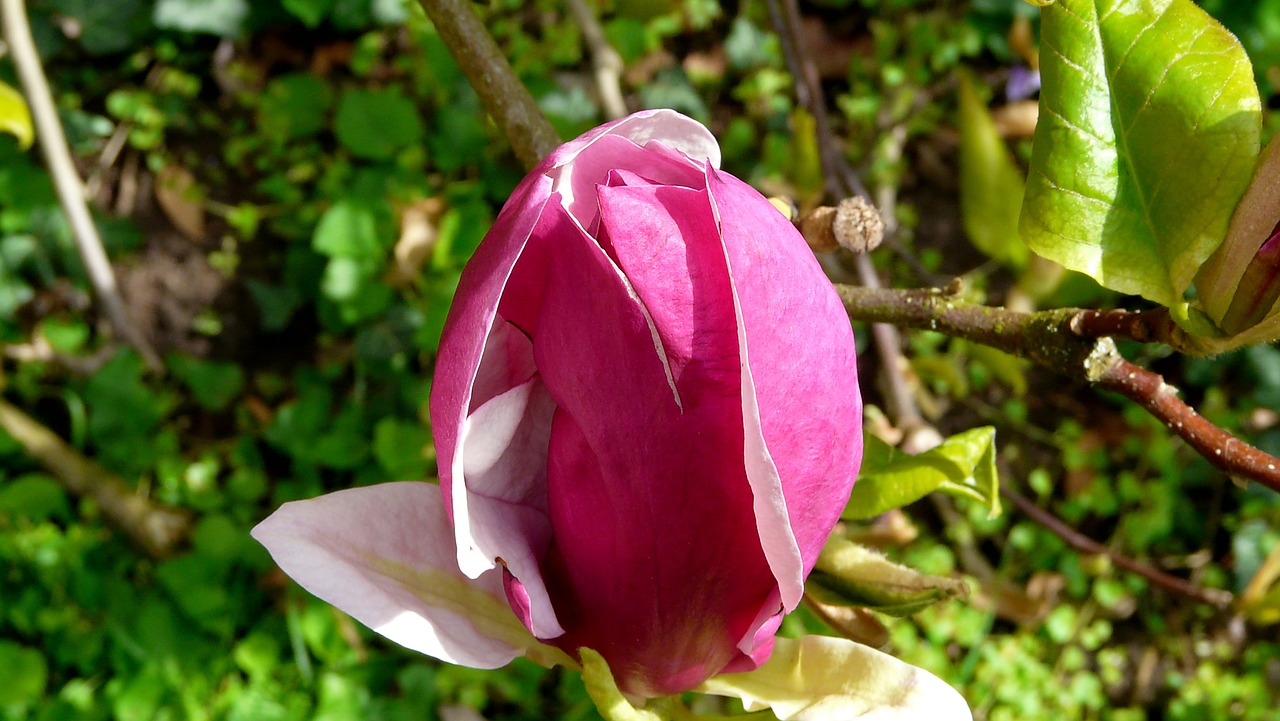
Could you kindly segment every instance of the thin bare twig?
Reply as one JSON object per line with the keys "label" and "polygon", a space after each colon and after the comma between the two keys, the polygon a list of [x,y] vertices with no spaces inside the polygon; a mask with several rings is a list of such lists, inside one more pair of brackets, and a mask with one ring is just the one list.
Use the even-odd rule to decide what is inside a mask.
{"label": "thin bare twig", "polygon": [[96,501],[106,518],[150,556],[157,559],[169,556],[186,538],[190,530],[192,517],[184,510],[157,503],[137,494],[124,480],[84,457],[50,430],[0,398],[0,427],[22,445],[27,453],[61,481],[65,488],[74,495],[91,498]]}
{"label": "thin bare twig", "polygon": [[1156,417],[1217,468],[1237,478],[1253,480],[1280,493],[1280,460],[1242,441],[1202,417],[1176,396],[1176,389],[1166,384],[1161,376],[1123,359],[1110,338],[1087,338],[1071,332],[1071,323],[1083,311],[1069,308],[1028,313],[979,305],[960,299],[952,292],[940,289],[893,290],[836,285],[851,319],[930,330],[988,345],[1032,361],[1069,378],[1126,396]]}
{"label": "thin bare twig", "polygon": [[1140,576],[1163,589],[1221,609],[1225,608],[1233,602],[1233,595],[1227,591],[1203,587],[1169,574],[1110,549],[1101,543],[1076,531],[1061,520],[1038,506],[1028,499],[1002,484],[1000,488],[1001,495],[1008,499],[1018,510],[1065,541],[1070,546],[1080,552],[1105,556],[1116,565]]}
{"label": "thin bare twig", "polygon": [[598,19],[586,0],[565,0],[576,19],[592,57],[597,87],[605,113],[611,119],[616,119],[626,116],[628,112],[621,89],[620,79],[624,68],[622,58],[609,42]]}
{"label": "thin bare twig", "polygon": [[116,333],[134,347],[153,371],[163,370],[163,364],[137,327],[131,323],[112,268],[87,205],[84,186],[75,167],[61,122],[33,40],[23,0],[0,0],[0,19],[3,23],[5,39],[10,48],[16,69],[30,106],[37,137],[63,209],[67,216],[81,258],[96,295]]}
{"label": "thin bare twig", "polygon": [[451,54],[461,67],[471,84],[476,90],[489,115],[494,119],[527,170],[535,167],[561,143],[560,138],[527,89],[520,81],[483,24],[472,9],[470,0],[419,0]]}

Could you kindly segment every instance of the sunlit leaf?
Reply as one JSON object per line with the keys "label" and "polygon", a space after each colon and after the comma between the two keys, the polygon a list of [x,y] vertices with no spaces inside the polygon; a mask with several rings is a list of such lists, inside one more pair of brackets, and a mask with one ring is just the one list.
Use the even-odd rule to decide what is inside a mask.
{"label": "sunlit leaf", "polygon": [[1189,0],[1062,0],[1043,9],[1041,54],[1041,107],[1020,226],[1023,237],[1034,251],[1088,275],[1110,289],[1140,295],[1168,306],[1180,301],[1198,267],[1223,240],[1231,212],[1249,181],[1260,138],[1260,103],[1251,64],[1236,38]]}
{"label": "sunlit leaf", "polygon": [[739,698],[749,712],[769,707],[781,721],[841,721],[865,718],[881,721],[959,721],[971,719],[972,715],[963,697],[938,677],[881,652],[845,639],[819,636],[806,636],[800,639],[777,638],[771,659],[755,671],[741,674],[724,674],[708,680],[698,690],[708,693]]}
{"label": "sunlit leaf", "polygon": [[995,468],[994,427],[986,426],[973,429],[954,435],[935,448],[917,455],[902,454],[870,434],[865,437],[865,452],[862,469],[842,517],[848,521],[869,518],[889,510],[907,505],[936,490],[971,499],[989,507],[992,517],[1000,513],[998,477]]}
{"label": "sunlit leaf", "polygon": [[1000,262],[1019,268],[1027,262],[1028,250],[1019,235],[1018,224],[1025,183],[1023,176],[999,133],[985,104],[979,97],[968,74],[961,73],[960,77],[959,106],[960,111],[959,188],[963,226],[971,242],[986,255]]}
{"label": "sunlit leaf", "polygon": [[31,147],[34,139],[34,129],[29,108],[23,96],[16,89],[0,81],[0,132],[6,132],[15,136],[23,149]]}

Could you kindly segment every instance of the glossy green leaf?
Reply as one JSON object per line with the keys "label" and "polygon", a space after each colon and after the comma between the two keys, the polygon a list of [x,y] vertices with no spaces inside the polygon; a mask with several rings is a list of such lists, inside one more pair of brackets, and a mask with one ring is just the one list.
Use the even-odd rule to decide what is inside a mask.
{"label": "glossy green leaf", "polygon": [[994,427],[984,426],[954,435],[935,448],[917,455],[909,455],[898,451],[871,435],[865,435],[863,467],[842,517],[847,520],[866,519],[913,502],[936,490],[971,499],[988,507],[992,516],[1000,514],[998,478],[995,467]]}
{"label": "glossy green leaf", "polygon": [[986,255],[1002,263],[1020,268],[1027,262],[1028,249],[1018,233],[1019,214],[1022,203],[1025,181],[1008,148],[998,132],[986,105],[979,97],[968,74],[962,72],[959,85],[960,135],[959,158],[960,185],[959,190],[963,226],[971,242]]}
{"label": "glossy green leaf", "polygon": [[15,135],[23,149],[30,148],[34,139],[34,130],[30,111],[24,97],[16,89],[0,81],[0,131]]}
{"label": "glossy green leaf", "polygon": [[862,607],[893,615],[903,616],[915,613],[937,601],[967,593],[967,586],[960,580],[928,575],[891,561],[879,552],[840,537],[832,537],[824,548],[805,588],[816,600],[830,605]]}
{"label": "glossy green leaf", "polygon": [[1170,305],[1180,302],[1198,268],[1223,240],[1231,212],[1247,186],[1259,147],[1260,103],[1250,61],[1234,36],[1189,0],[1061,0],[1043,9],[1041,48],[1043,91],[1020,226],[1023,238],[1035,252],[1090,276],[1108,288]]}
{"label": "glossy green leaf", "polygon": [[829,721],[864,718],[880,721],[966,721],[972,718],[968,705],[960,694],[936,676],[876,650],[845,639],[821,636],[806,636],[799,639],[778,638],[769,661],[755,671],[739,674],[723,674],[707,681],[696,690],[741,699],[747,712],[768,708],[782,721]]}

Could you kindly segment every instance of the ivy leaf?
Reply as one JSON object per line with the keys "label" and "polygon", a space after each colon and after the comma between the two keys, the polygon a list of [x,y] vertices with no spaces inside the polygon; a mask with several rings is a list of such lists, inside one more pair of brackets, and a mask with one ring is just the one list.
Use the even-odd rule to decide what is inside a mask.
{"label": "ivy leaf", "polygon": [[940,491],[974,500],[988,507],[992,517],[1000,513],[998,478],[995,467],[995,428],[985,425],[954,435],[935,448],[916,455],[903,454],[873,436],[865,435],[863,466],[842,517],[846,520],[859,520],[873,517],[889,510],[907,505],[934,491]]}
{"label": "ivy leaf", "polygon": [[1043,88],[1020,227],[1024,239],[1035,252],[1090,276],[1110,289],[1142,296],[1167,306],[1180,302],[1198,268],[1223,240],[1232,210],[1245,190],[1259,149],[1260,103],[1249,59],[1234,36],[1189,0],[1061,0],[1043,10],[1041,65]]}
{"label": "ivy leaf", "polygon": [[747,673],[721,675],[708,680],[697,691],[739,698],[748,712],[768,707],[782,721],[828,721],[832,719],[874,718],[880,721],[970,721],[972,715],[963,697],[938,677],[881,652],[845,639],[821,636],[806,636],[799,639],[777,638],[771,658],[758,669]]}
{"label": "ivy leaf", "polygon": [[16,89],[0,81],[0,132],[6,132],[15,136],[24,150],[31,147],[34,137],[33,126],[29,108],[23,96]]}

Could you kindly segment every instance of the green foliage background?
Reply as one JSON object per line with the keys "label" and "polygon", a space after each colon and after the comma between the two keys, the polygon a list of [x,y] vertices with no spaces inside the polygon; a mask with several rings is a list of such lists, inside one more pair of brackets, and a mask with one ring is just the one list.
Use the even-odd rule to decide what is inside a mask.
{"label": "green foliage background", "polygon": [[[40,156],[0,135],[0,331],[3,395],[149,497],[193,512],[191,542],[168,560],[149,559],[108,526],[94,502],[71,496],[1,432],[0,441],[0,719],[424,719],[463,705],[494,719],[596,718],[577,676],[518,662],[498,673],[445,666],[390,645],[285,580],[246,531],[280,503],[350,486],[435,475],[426,410],[433,354],[458,273],[522,173],[420,9],[399,0],[32,0],[28,8],[64,121],[135,319],[165,356],[166,374],[148,374],[138,356],[107,339]],[[980,579],[975,597],[888,622],[892,650],[961,688],[980,719],[1272,719],[1280,685],[1280,647],[1272,630],[1159,592],[1097,558],[1082,557],[1012,510],[993,520],[978,506],[921,500],[906,512],[920,537],[892,545],[891,555],[937,575],[961,571]],[[995,353],[930,334],[912,334],[915,373],[949,433],[987,424],[998,428],[999,475],[1079,529],[1116,549],[1211,586],[1241,591],[1280,539],[1280,500],[1266,491],[1235,488],[1132,405],[1061,388]],[[876,261],[903,286],[964,274],[975,293],[1000,302],[1031,273],[990,262],[963,238],[956,192],[957,69],[968,68],[983,99],[995,103],[1018,56],[1009,29],[1037,15],[1021,0],[821,0],[801,5],[844,64],[825,74],[851,161],[873,188],[898,191],[903,255],[880,250]],[[723,142],[727,167],[765,189],[812,202],[820,188],[812,139],[798,132],[792,84],[763,1],[615,0],[599,5],[606,34],[628,65],[623,87],[633,108],[671,106],[708,123]],[[494,0],[478,9],[561,135],[570,137],[602,121],[579,28],[558,2]],[[1280,452],[1280,350],[1259,346],[1211,361],[1161,358],[1156,350],[1125,349],[1172,378],[1215,422],[1246,431],[1269,452]],[[1280,2],[1203,2],[1242,37],[1266,97],[1280,78]],[[1121,303],[1081,276],[1070,276],[1045,305]],[[167,214],[153,198],[175,172],[193,180]],[[173,214],[201,219],[200,231],[182,233]],[[823,627],[803,614],[787,622],[791,631]],[[16,86],[10,61],[3,60],[0,79]],[[867,372],[868,402],[879,402]],[[1011,148],[1025,162],[1024,139]]]}

